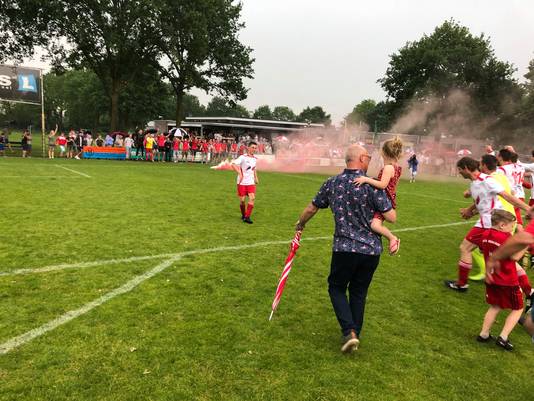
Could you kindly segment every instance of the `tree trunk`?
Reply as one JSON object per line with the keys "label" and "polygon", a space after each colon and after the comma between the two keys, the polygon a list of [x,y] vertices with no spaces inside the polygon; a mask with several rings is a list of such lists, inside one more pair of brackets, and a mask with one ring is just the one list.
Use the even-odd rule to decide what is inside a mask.
{"label": "tree trunk", "polygon": [[176,122],[176,127],[180,127],[183,117],[183,103],[182,105],[184,95],[184,91],[180,89],[181,90],[175,90],[176,102],[176,116],[175,114]]}
{"label": "tree trunk", "polygon": [[118,130],[119,126],[119,83],[113,78],[111,85],[111,105],[110,128],[110,132],[114,132]]}

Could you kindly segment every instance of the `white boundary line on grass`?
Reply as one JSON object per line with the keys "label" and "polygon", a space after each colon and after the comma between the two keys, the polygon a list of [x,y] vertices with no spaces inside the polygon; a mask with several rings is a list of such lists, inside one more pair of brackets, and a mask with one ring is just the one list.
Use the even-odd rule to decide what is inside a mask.
{"label": "white boundary line on grass", "polygon": [[69,311],[55,319],[52,320],[37,328],[31,330],[21,335],[14,337],[0,345],[0,355],[5,354],[18,347],[78,317],[87,313],[93,309],[118,296],[129,292],[143,282],[166,269],[180,259],[179,257],[174,257],[164,261],[150,270],[142,274],[135,277],[119,287],[88,303],[77,309]]}
{"label": "white boundary line on grass", "polygon": [[444,198],[437,196],[428,195],[410,192],[401,192],[403,191],[397,193],[402,196],[408,195],[409,196],[415,196],[428,198],[445,201],[461,203],[465,205],[467,205],[473,202],[471,202],[467,199],[463,200],[456,199]]}
{"label": "white boundary line on grass", "polygon": [[2,179],[7,178],[23,178],[21,179],[28,178],[55,178],[53,179],[60,178],[65,178],[69,179],[76,178],[78,177],[68,176],[59,176],[39,175],[12,175],[10,176],[1,176]]}
{"label": "white boundary line on grass", "polygon": [[[108,261],[90,262],[76,264],[51,266],[39,269],[19,269],[18,272],[32,273],[57,270],[76,267],[101,265],[111,263],[128,262],[165,257],[167,259],[150,270],[142,274],[135,277],[119,287],[88,303],[77,309],[69,311],[62,315],[48,322],[41,326],[8,340],[0,345],[0,355],[5,354],[62,325],[67,323],[76,318],[81,316],[120,295],[130,292],[140,284],[168,268],[184,256],[191,255],[209,253],[218,251],[239,250],[270,245],[289,244],[288,240],[282,241],[270,241],[243,245],[212,248],[200,249],[169,255],[169,254],[121,259],[113,259]],[[396,232],[414,231],[435,228],[455,226],[470,223],[468,222],[457,222],[453,223],[403,228],[395,231]],[[309,241],[329,239],[333,237],[330,236],[326,237],[317,237],[305,239]]]}
{"label": "white boundary line on grass", "polygon": [[[409,192],[399,191],[398,194],[402,196],[414,196],[430,198],[444,201],[460,203],[467,205],[469,202],[469,200],[461,200],[457,199],[443,198],[439,196],[426,195],[413,192]],[[325,182],[328,178],[321,179],[323,178],[317,178],[297,175],[295,174],[279,173],[277,174],[298,179],[316,182]]]}
{"label": "white boundary line on grass", "polygon": [[65,170],[69,171],[73,173],[78,174],[87,178],[91,178],[92,177],[86,174],[69,168],[59,165],[56,164],[55,167],[64,169]]}
{"label": "white boundary line on grass", "polygon": [[[279,245],[290,244],[291,240],[286,240],[268,241],[242,245],[198,249],[176,253],[159,254],[155,255],[137,256],[117,259],[99,260],[88,262],[83,262],[68,264],[51,265],[38,268],[21,268],[14,270],[0,272],[0,277],[42,273],[72,269],[76,269],[99,266],[142,261],[166,258],[183,257],[193,255],[234,250],[241,250],[245,249],[271,245]],[[447,227],[468,224],[474,224],[474,221],[462,221],[458,222],[423,226],[409,227],[392,230],[395,233]],[[301,241],[315,241],[332,239],[332,236],[324,236],[320,237],[302,238]]]}

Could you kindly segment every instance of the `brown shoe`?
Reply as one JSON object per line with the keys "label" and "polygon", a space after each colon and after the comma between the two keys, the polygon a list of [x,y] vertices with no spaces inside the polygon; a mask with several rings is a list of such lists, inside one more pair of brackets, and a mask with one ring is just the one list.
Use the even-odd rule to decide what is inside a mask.
{"label": "brown shoe", "polygon": [[340,350],[344,353],[349,353],[353,351],[357,350],[360,342],[354,330],[350,330],[352,331],[347,335],[343,337],[343,344]]}

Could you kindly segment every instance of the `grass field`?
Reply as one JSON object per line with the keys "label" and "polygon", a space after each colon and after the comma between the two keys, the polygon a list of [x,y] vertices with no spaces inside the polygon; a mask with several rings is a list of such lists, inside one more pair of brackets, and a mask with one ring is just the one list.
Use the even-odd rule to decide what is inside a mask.
{"label": "grass field", "polygon": [[467,182],[400,182],[397,232],[403,241],[399,257],[383,256],[370,290],[360,349],[352,355],[340,354],[339,331],[329,300],[326,285],[333,225],[330,211],[322,211],[309,223],[275,318],[268,322],[272,298],[298,215],[315,193],[326,176],[261,173],[253,225],[241,223],[232,173],[209,170],[206,166],[117,162],[0,158],[2,212],[0,216],[0,400],[507,400],[532,400],[532,369],[534,346],[519,326],[510,337],[517,348],[511,353],[475,341],[486,309],[483,284],[474,283],[465,295],[445,290],[441,280],[455,277],[459,243],[470,226],[466,224],[429,228],[423,226],[460,223],[458,209],[467,203],[460,196]]}

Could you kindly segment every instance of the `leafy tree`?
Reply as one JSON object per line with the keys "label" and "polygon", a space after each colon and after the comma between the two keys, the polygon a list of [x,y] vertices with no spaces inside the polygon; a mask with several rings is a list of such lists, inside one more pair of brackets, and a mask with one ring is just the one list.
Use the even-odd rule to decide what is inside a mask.
{"label": "leafy tree", "polygon": [[319,123],[327,125],[331,125],[331,119],[329,114],[327,115],[325,111],[319,106],[312,107],[314,108],[307,107],[298,115],[297,120],[298,121],[312,123]]}
{"label": "leafy tree", "polygon": [[273,120],[273,114],[269,106],[267,105],[262,105],[255,110],[253,114],[253,118],[257,119],[272,120]]}
{"label": "leafy tree", "polygon": [[216,96],[209,102],[206,108],[206,116],[217,117],[231,117],[246,118],[250,118],[250,114],[244,106],[230,102],[225,99],[221,97]]}
{"label": "leafy tree", "polygon": [[372,127],[375,121],[370,118],[373,114],[377,105],[375,101],[371,99],[365,99],[353,108],[352,112],[345,117],[346,124],[351,125],[357,125],[361,123],[364,123],[370,127]]}
{"label": "leafy tree", "polygon": [[50,8],[48,2],[43,2],[39,0],[0,0],[0,63],[7,60],[21,62],[23,57],[30,57],[34,55],[36,47],[40,46],[44,46],[48,43],[49,37],[47,33],[49,29]]}
{"label": "leafy tree", "polygon": [[503,110],[502,99],[513,92],[517,93],[517,84],[512,77],[514,69],[511,64],[497,60],[488,38],[483,35],[473,36],[466,27],[460,25],[452,19],[438,26],[430,36],[424,35],[419,41],[409,42],[396,53],[392,55],[385,76],[378,81],[394,104],[395,113],[404,108],[413,100],[422,101],[431,97],[444,99],[452,89],[460,89],[466,91],[473,99],[477,110],[483,113],[500,114]]}
{"label": "leafy tree", "polygon": [[[247,92],[243,82],[243,78],[252,78],[252,66],[251,49],[239,42],[238,34],[244,25],[239,21],[242,5],[231,0],[153,0],[152,5],[157,18],[151,28],[155,35],[159,54],[157,65],[163,77],[171,83],[175,94],[176,104],[176,119],[179,124],[183,116],[182,99],[185,93],[192,88],[198,88],[210,93],[214,93],[235,101],[245,99]],[[242,114],[244,110],[234,111]]]}
{"label": "leafy tree", "polygon": [[274,120],[283,121],[294,121],[296,120],[296,116],[295,114],[289,107],[285,106],[276,106],[273,111],[273,115],[272,116]]}
{"label": "leafy tree", "polygon": [[524,94],[520,111],[520,116],[523,124],[529,125],[534,129],[534,59],[530,61],[527,72],[524,76],[527,80],[523,86],[524,90]]}
{"label": "leafy tree", "polygon": [[[183,98],[182,105],[183,115],[187,117],[198,116],[204,116],[206,113],[206,107],[202,105],[197,97],[193,95],[185,93]],[[174,113],[172,115],[174,118]]]}

